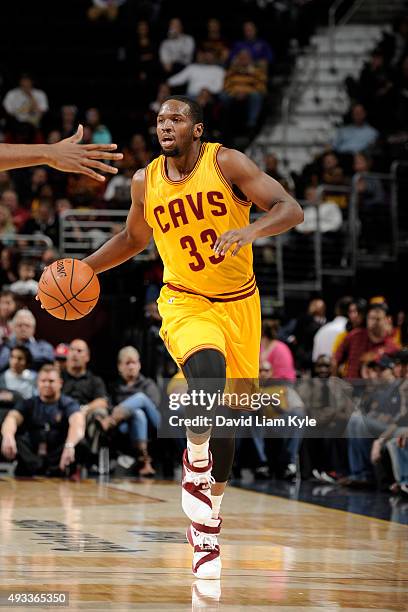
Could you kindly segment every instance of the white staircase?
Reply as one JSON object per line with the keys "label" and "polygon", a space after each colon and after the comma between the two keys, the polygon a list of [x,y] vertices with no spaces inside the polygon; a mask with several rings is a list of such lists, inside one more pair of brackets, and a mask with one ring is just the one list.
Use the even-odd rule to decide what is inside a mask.
{"label": "white staircase", "polygon": [[261,166],[265,153],[274,153],[280,161],[282,172],[299,171],[308,163],[329,143],[349,106],[349,101],[343,82],[348,75],[357,78],[369,54],[381,37],[384,25],[353,25],[336,26],[335,34],[332,40],[328,28],[322,28],[312,37],[308,49],[298,56],[286,96],[288,112],[283,114],[280,122],[274,125],[266,124],[249,149],[248,154]]}

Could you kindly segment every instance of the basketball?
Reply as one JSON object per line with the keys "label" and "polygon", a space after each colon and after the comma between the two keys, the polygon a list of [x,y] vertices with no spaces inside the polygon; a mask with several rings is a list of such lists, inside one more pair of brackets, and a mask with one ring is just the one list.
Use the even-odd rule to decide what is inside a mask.
{"label": "basketball", "polygon": [[38,295],[43,308],[54,317],[65,320],[74,320],[82,318],[91,312],[98,300],[100,292],[100,286],[97,276],[90,266],[82,261],[71,258],[55,260],[43,273],[39,282]]}

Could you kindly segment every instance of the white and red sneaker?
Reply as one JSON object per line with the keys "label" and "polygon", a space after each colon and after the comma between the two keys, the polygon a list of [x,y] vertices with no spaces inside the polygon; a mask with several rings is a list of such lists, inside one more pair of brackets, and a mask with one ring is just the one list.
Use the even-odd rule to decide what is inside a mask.
{"label": "white and red sneaker", "polygon": [[192,568],[193,573],[197,578],[204,579],[214,579],[218,580],[220,578],[222,565],[221,563],[220,550],[217,537],[220,533],[222,518],[210,519],[205,525],[194,522],[189,526],[186,532],[187,540],[194,549]]}
{"label": "white and red sneaker", "polygon": [[199,523],[208,522],[212,515],[211,486],[215,481],[211,474],[212,466],[213,465],[211,452],[209,452],[209,461],[207,465],[203,467],[198,467],[194,465],[195,462],[189,463],[188,459],[187,448],[183,455],[182,488],[182,506],[183,510],[190,520]]}

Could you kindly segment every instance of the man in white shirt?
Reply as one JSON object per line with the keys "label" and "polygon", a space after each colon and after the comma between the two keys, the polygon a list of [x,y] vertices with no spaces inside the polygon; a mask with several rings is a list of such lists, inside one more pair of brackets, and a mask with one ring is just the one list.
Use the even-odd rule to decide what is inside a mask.
{"label": "man in white shirt", "polygon": [[339,334],[346,330],[347,316],[349,305],[353,302],[353,298],[349,296],[345,296],[337,301],[335,307],[335,318],[330,322],[321,327],[314,336],[312,359],[314,364],[321,355],[332,357],[333,352],[333,346],[336,339]]}
{"label": "man in white shirt", "polygon": [[170,77],[167,82],[171,87],[187,84],[187,95],[193,98],[197,97],[203,89],[205,89],[216,95],[222,91],[223,87],[225,72],[224,68],[216,64],[215,56],[212,50],[198,50],[197,55],[196,62],[187,66],[180,72]]}
{"label": "man in white shirt", "polygon": [[192,62],[195,47],[195,43],[193,38],[183,32],[183,25],[180,19],[174,18],[169,21],[168,37],[160,44],[159,51],[159,58],[165,72],[172,73],[181,69]]}
{"label": "man in white shirt", "polygon": [[37,128],[39,124],[43,115],[48,109],[48,98],[44,91],[34,88],[32,79],[28,74],[23,74],[20,79],[18,87],[9,91],[6,95],[3,101],[3,106],[8,114],[21,123],[28,123]]}

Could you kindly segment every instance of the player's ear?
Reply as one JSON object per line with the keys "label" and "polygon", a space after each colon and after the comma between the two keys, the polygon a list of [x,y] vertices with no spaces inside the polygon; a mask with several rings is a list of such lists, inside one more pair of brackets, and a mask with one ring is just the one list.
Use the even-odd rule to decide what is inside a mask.
{"label": "player's ear", "polygon": [[194,130],[193,132],[194,138],[198,139],[202,137],[204,129],[204,127],[202,123],[198,123],[194,125]]}

